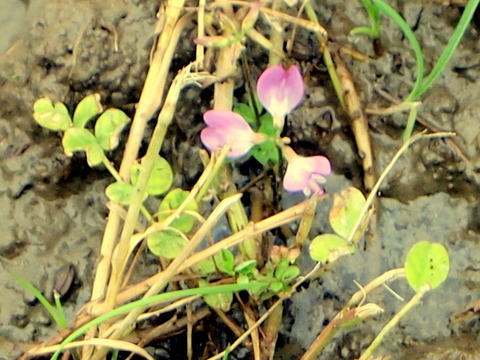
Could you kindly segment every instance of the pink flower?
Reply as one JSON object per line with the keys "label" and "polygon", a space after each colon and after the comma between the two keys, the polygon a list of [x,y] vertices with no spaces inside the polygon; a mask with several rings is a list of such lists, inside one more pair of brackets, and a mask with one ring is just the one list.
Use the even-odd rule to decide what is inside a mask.
{"label": "pink flower", "polygon": [[220,148],[230,144],[231,148],[227,156],[230,158],[238,158],[244,155],[250,150],[253,145],[259,141],[262,135],[254,132],[243,117],[235,112],[224,110],[210,110],[204,113],[204,120],[207,125],[201,132],[200,136],[204,146],[212,152]]}
{"label": "pink flower", "polygon": [[306,196],[313,194],[321,195],[325,192],[322,186],[326,181],[325,177],[331,173],[331,166],[330,162],[326,157],[322,156],[303,157],[296,154],[290,147],[286,146],[284,152],[288,162],[287,169],[283,181],[284,189],[289,192],[296,192],[303,191]]}
{"label": "pink flower", "polygon": [[257,91],[260,101],[273,117],[275,126],[279,130],[283,129],[285,116],[293,110],[299,104],[303,97],[304,93],[304,85],[302,77],[297,66],[291,66],[287,71],[282,65],[278,65],[266,69],[259,78],[257,84]]}

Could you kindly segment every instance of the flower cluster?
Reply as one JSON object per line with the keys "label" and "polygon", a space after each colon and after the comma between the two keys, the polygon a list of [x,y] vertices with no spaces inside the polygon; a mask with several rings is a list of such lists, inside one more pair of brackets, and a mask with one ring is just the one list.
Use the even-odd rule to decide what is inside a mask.
{"label": "flower cluster", "polygon": [[[292,65],[288,70],[281,65],[268,68],[262,73],[257,83],[257,93],[261,103],[273,117],[273,124],[279,136],[283,128],[286,116],[300,104],[304,94],[304,83],[298,67]],[[266,140],[266,135],[254,132],[242,116],[232,111],[218,110],[210,110],[204,113],[204,120],[207,125],[200,134],[201,140],[207,149],[215,151],[224,146],[230,146],[228,157],[234,159],[247,154],[254,145],[260,144]],[[322,185],[326,181],[325,177],[331,173],[331,166],[329,160],[322,156],[304,157],[296,154],[289,146],[282,146],[284,156],[289,163],[283,181],[284,189],[289,192],[298,192],[303,191],[305,195],[320,194],[324,192]]]}

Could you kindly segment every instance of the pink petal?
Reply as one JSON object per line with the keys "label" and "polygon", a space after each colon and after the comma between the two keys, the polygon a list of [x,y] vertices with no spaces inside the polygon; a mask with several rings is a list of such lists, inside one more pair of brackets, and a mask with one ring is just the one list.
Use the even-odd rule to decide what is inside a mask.
{"label": "pink petal", "polygon": [[202,142],[207,149],[213,152],[226,145],[226,137],[220,132],[216,129],[211,127],[206,127],[201,131],[200,136]]}
{"label": "pink petal", "polygon": [[291,192],[296,192],[303,191],[308,196],[312,193],[323,194],[323,189],[320,184],[325,180],[324,176],[329,175],[331,171],[331,166],[330,162],[326,157],[322,156],[305,157],[297,155],[290,147],[285,147],[285,154],[288,160],[287,170],[284,177],[283,184],[285,190]]}
{"label": "pink petal", "polygon": [[302,191],[307,185],[310,179],[311,172],[305,169],[300,159],[294,159],[289,162],[283,181],[283,186],[285,190],[291,192],[295,192]]}
{"label": "pink petal", "polygon": [[204,113],[204,119],[208,126],[202,130],[200,135],[202,143],[212,152],[217,150],[222,147],[230,144],[231,148],[227,156],[230,158],[237,158],[246,154],[253,145],[255,134],[243,117],[231,111],[215,110],[210,110]]}
{"label": "pink petal", "polygon": [[311,173],[323,175],[329,175],[331,172],[331,166],[330,162],[326,157],[322,156],[315,156],[311,157],[306,157],[302,158],[303,162],[303,166],[311,171]]}
{"label": "pink petal", "polygon": [[290,112],[299,104],[303,97],[304,89],[303,79],[297,66],[292,66],[286,71],[281,64],[267,69],[262,73],[257,83],[257,91],[260,101],[271,114],[275,117],[283,117]]}
{"label": "pink petal", "polygon": [[237,130],[249,132],[253,132],[248,124],[244,118],[240,115],[232,111],[224,110],[209,110],[204,113],[204,120],[206,124],[210,126],[218,129],[221,131],[235,131]]}

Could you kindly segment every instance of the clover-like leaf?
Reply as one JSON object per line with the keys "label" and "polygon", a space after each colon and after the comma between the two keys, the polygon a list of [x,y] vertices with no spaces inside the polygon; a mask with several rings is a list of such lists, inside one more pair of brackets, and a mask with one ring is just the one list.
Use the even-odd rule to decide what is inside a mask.
{"label": "clover-like leaf", "polygon": [[293,280],[300,275],[300,271],[301,272],[298,266],[293,265],[289,265],[284,271],[281,277],[281,280],[286,281],[291,281]]}
{"label": "clover-like leaf", "polygon": [[419,291],[424,285],[428,285],[432,289],[436,288],[444,282],[448,275],[449,269],[449,258],[447,250],[442,244],[436,243],[430,243],[426,241],[422,241],[415,244],[410,250],[407,256],[404,267],[405,267],[406,277],[409,284],[415,291]]}
{"label": "clover-like leaf", "polygon": [[229,250],[223,249],[219,252],[220,253],[215,254],[214,259],[216,265],[219,270],[220,271],[228,275],[229,275],[233,276],[235,273],[234,269],[234,265],[235,259],[233,254]]}
{"label": "clover-like leaf", "polygon": [[155,233],[148,237],[147,242],[148,247],[151,252],[158,256],[164,257],[168,259],[173,259],[178,256],[188,243],[188,241],[181,235],[178,232],[170,230],[166,230]]}
{"label": "clover-like leaf", "polygon": [[[171,186],[173,182],[173,172],[168,162],[162,157],[158,155],[155,161],[147,184],[146,191],[149,195],[156,196],[160,195],[166,192]],[[141,164],[135,163],[132,167],[130,172],[131,180],[132,184],[136,185],[141,171]]]}
{"label": "clover-like leaf", "polygon": [[33,108],[34,108],[34,113],[33,115],[36,122],[41,126],[50,130],[55,131],[64,131],[68,129],[72,124],[71,118],[69,114],[68,110],[64,104],[60,102],[53,104],[50,99],[46,98],[42,98],[35,101]]}
{"label": "clover-like leaf", "polygon": [[[165,197],[162,201],[159,208],[159,213],[158,218],[160,222],[172,214],[172,210],[177,210],[180,206],[189,195],[189,191],[186,191],[178,188],[170,191]],[[175,220],[174,220],[170,226],[175,228],[187,234],[193,227],[196,219],[194,215],[183,213]],[[186,206],[185,211],[198,212],[198,204],[193,200]]]}
{"label": "clover-like leaf", "polygon": [[80,101],[77,106],[74,113],[73,118],[73,122],[74,126],[80,128],[84,128],[88,122],[95,116],[99,114],[104,110],[100,102],[100,96],[98,93],[87,96]]}
{"label": "clover-like leaf", "polygon": [[242,274],[249,274],[253,272],[257,265],[257,261],[255,260],[247,260],[235,266],[234,271],[234,272]]}
{"label": "clover-like leaf", "polygon": [[354,246],[348,245],[346,240],[338,235],[332,234],[324,234],[316,237],[312,240],[309,248],[309,252],[312,259],[323,263],[330,262],[334,261],[341,256],[348,254],[354,253]]}
{"label": "clover-like leaf", "polygon": [[[225,312],[229,311],[233,300],[233,292],[225,292],[221,293],[204,295],[203,297],[206,303],[211,307],[218,310]],[[199,284],[200,287],[205,287],[209,286],[208,280],[200,279]]]}
{"label": "clover-like leaf", "polygon": [[275,269],[274,275],[277,279],[281,280],[285,271],[289,265],[287,261],[285,260],[281,260],[278,264]]}
{"label": "clover-like leaf", "polygon": [[102,163],[104,158],[104,154],[101,148],[92,133],[85,129],[74,127],[70,127],[65,133],[62,139],[62,144],[66,155],[72,156],[75,151],[82,151],[86,152],[88,165],[92,167],[96,166]]}
{"label": "clover-like leaf", "polygon": [[95,136],[103,149],[108,150],[113,150],[118,146],[120,134],[125,126],[130,120],[128,116],[121,110],[112,108],[104,112],[97,120],[95,124]]}
{"label": "clover-like leaf", "polygon": [[243,117],[248,123],[252,125],[256,125],[256,118],[255,113],[251,107],[247,104],[243,103],[240,103],[235,105],[233,110],[236,114],[237,113]]}
{"label": "clover-like leaf", "polygon": [[192,266],[192,270],[193,269],[195,273],[197,273],[201,275],[209,275],[214,273],[218,270],[217,269],[214,261],[212,257],[205,259]]}
{"label": "clover-like leaf", "polygon": [[271,282],[269,286],[270,290],[274,292],[274,293],[278,293],[282,291],[284,289],[284,285],[281,281],[277,280],[275,280]]}
{"label": "clover-like leaf", "polygon": [[252,151],[252,154],[257,161],[265,167],[274,165],[279,163],[280,157],[279,150],[276,145],[273,141],[267,141],[255,146]]}
{"label": "clover-like leaf", "polygon": [[[119,182],[115,182],[107,186],[106,191],[105,189],[106,194],[109,199],[117,202],[123,205],[130,205],[134,194],[135,187],[132,184]],[[146,193],[144,199],[147,197]]]}
{"label": "clover-like leaf", "polygon": [[359,217],[365,204],[365,198],[361,191],[354,187],[350,187],[339,192],[334,194],[333,204],[329,214],[329,222],[335,232],[343,238],[348,238],[348,237]]}

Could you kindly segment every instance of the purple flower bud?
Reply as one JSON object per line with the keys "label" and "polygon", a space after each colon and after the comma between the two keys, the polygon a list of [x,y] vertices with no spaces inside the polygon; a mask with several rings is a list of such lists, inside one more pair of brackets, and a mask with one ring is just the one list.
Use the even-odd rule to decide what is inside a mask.
{"label": "purple flower bud", "polygon": [[314,194],[320,195],[324,193],[324,190],[322,186],[326,181],[325,176],[328,176],[331,172],[331,166],[330,162],[326,157],[322,156],[303,157],[296,154],[290,147],[286,146],[285,149],[285,155],[288,161],[287,169],[283,181],[284,189],[289,192],[296,192],[303,191],[306,196]]}
{"label": "purple flower bud", "polygon": [[262,135],[254,132],[243,117],[235,112],[223,110],[210,110],[204,113],[204,120],[207,125],[201,132],[200,136],[202,142],[206,148],[213,152],[229,144],[232,146],[227,156],[230,158],[238,158],[246,154],[254,144],[261,140]]}
{"label": "purple flower bud", "polygon": [[282,65],[278,65],[266,69],[259,78],[257,84],[257,91],[260,101],[268,111],[274,117],[274,124],[277,129],[283,129],[285,116],[293,110],[299,104],[303,97],[304,93],[304,85],[302,76],[297,66],[291,66],[287,71]]}

